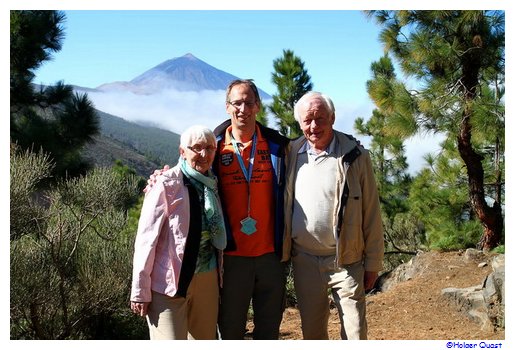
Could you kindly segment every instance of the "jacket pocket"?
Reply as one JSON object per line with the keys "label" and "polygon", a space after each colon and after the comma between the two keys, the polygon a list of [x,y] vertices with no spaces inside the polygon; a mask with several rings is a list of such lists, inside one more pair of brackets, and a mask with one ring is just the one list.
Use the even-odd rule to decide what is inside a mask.
{"label": "jacket pocket", "polygon": [[364,239],[361,225],[356,225],[352,224],[344,223],[341,234],[339,243],[340,247],[340,264],[348,264],[353,263],[362,259],[364,247]]}

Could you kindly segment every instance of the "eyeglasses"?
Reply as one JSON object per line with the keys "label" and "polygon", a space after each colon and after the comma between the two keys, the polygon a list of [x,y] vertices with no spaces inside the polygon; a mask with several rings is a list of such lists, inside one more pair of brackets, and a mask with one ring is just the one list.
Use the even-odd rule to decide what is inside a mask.
{"label": "eyeglasses", "polygon": [[228,101],[229,104],[238,109],[242,108],[243,106],[244,104],[246,108],[251,108],[257,103],[254,101],[250,101],[238,100],[236,101]]}
{"label": "eyeglasses", "polygon": [[216,147],[214,146],[202,146],[197,144],[192,146],[187,146],[187,148],[194,152],[194,153],[199,154],[203,151],[204,151],[207,153],[213,153],[216,151]]}

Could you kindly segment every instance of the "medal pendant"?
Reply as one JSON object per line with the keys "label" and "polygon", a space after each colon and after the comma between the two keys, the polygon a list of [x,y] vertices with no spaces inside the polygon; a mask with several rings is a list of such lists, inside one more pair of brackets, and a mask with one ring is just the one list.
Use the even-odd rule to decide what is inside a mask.
{"label": "medal pendant", "polygon": [[250,235],[257,231],[256,226],[257,221],[252,218],[250,216],[240,221],[241,225],[242,225],[241,230],[244,234],[249,235]]}

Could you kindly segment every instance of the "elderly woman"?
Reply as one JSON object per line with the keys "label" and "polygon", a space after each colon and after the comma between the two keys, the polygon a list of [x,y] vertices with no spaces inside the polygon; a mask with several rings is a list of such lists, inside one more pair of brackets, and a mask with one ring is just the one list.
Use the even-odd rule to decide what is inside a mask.
{"label": "elderly woman", "polygon": [[207,128],[200,126],[192,126],[181,135],[180,146],[180,157],[177,165],[157,176],[155,185],[146,191],[136,237],[133,264],[133,275],[131,295],[131,308],[134,313],[147,318],[151,339],[215,339],[218,310],[218,274],[219,254],[226,246],[226,235],[217,188],[217,180],[210,169],[215,156],[216,142],[214,134]]}

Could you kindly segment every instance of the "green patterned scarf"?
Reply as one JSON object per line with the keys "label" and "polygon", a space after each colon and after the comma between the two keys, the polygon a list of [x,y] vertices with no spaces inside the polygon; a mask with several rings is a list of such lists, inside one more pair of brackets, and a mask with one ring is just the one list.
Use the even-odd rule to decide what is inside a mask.
{"label": "green patterned scarf", "polygon": [[205,217],[207,220],[206,225],[211,236],[211,241],[214,247],[221,250],[225,249],[226,245],[226,234],[220,201],[218,194],[217,179],[210,169],[208,172],[208,176],[206,176],[192,168],[183,158],[179,158],[179,163],[183,174],[189,178],[199,193],[203,193],[204,211]]}

